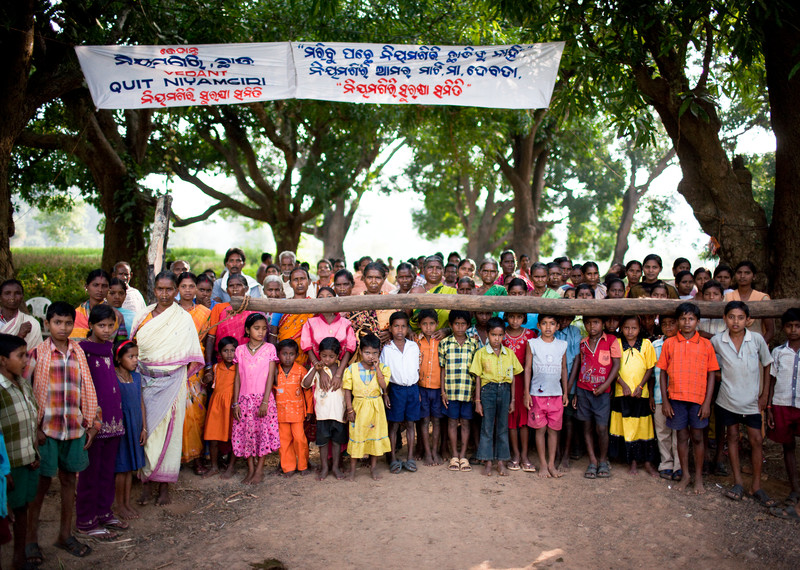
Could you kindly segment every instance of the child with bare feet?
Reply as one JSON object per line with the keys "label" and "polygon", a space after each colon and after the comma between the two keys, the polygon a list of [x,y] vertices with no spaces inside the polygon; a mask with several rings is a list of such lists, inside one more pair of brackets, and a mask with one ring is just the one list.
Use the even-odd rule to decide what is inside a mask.
{"label": "child with bare feet", "polygon": [[691,477],[688,469],[689,439],[691,434],[695,459],[695,478],[694,487],[696,495],[704,493],[702,474],[705,451],[703,439],[703,429],[708,425],[716,372],[719,367],[713,347],[708,339],[702,338],[697,331],[700,315],[697,305],[690,303],[683,303],[677,307],[675,316],[678,322],[678,334],[666,339],[656,366],[661,369],[662,410],[667,420],[667,426],[678,432],[678,453],[683,470],[683,475],[676,488],[682,491],[688,487]]}
{"label": "child with bare feet", "polygon": [[[610,416],[610,387],[615,380],[619,370],[621,353],[617,338],[604,332],[604,319],[597,316],[585,315],[583,321],[588,336],[581,341],[579,353],[569,378],[569,390],[577,383],[577,419],[583,422],[584,439],[590,462],[584,474],[586,479],[607,478],[611,476],[608,460],[608,447],[609,443],[608,428]],[[599,455],[595,453],[595,432],[597,437]]]}
{"label": "child with bare feet", "polygon": [[[424,449],[424,465],[429,466],[441,465],[442,459],[439,452],[440,448],[440,422],[443,415],[441,392],[441,369],[439,361],[439,352],[440,340],[433,336],[438,326],[438,318],[436,312],[430,309],[426,309],[419,312],[419,325],[422,333],[416,338],[420,349],[419,381],[421,426],[420,435]],[[432,435],[432,443],[429,434],[429,424],[433,424]]]}
{"label": "child with bare feet", "polygon": [[255,485],[262,481],[266,456],[280,447],[276,406],[272,390],[276,374],[276,363],[278,359],[274,345],[264,342],[269,327],[265,317],[262,313],[253,313],[245,320],[245,337],[249,340],[235,349],[236,367],[232,407],[233,411],[232,442],[234,456],[247,458],[248,473],[241,483]]}
{"label": "child with bare feet", "polygon": [[[452,334],[441,341],[439,345],[439,362],[441,373],[441,396],[445,414],[448,419],[448,436],[452,455],[447,469],[453,471],[471,471],[472,467],[466,456],[466,451],[469,440],[471,423],[473,416],[473,403],[476,380],[469,370],[474,355],[479,347],[477,341],[466,333],[471,317],[469,312],[458,310],[451,310],[448,317]],[[457,445],[458,435],[457,431],[459,422],[461,423],[461,447]]]}
{"label": "child with bare feet", "polygon": [[377,472],[377,459],[391,450],[385,408],[390,406],[387,388],[391,373],[389,367],[379,363],[381,342],[376,335],[370,333],[361,338],[360,348],[362,358],[361,362],[349,366],[344,372],[342,387],[345,396],[346,416],[349,426],[349,441],[347,450],[351,458],[349,480],[354,482],[357,463],[359,459],[370,456],[370,469],[373,480],[382,478]]}
{"label": "child with bare feet", "polygon": [[476,351],[469,372],[480,378],[480,382],[476,389],[475,404],[475,412],[482,416],[481,431],[477,455],[477,459],[485,462],[485,476],[492,476],[493,460],[497,462],[498,471],[501,476],[509,475],[505,464],[510,458],[510,451],[508,433],[508,419],[515,406],[514,395],[512,385],[515,375],[521,373],[523,369],[514,352],[502,345],[505,334],[505,324],[501,318],[493,317],[487,323],[489,345]]}
{"label": "child with bare feet", "polygon": [[293,475],[297,471],[302,475],[311,474],[308,467],[309,447],[303,424],[307,414],[312,412],[306,408],[306,398],[301,384],[307,372],[305,368],[296,362],[299,351],[297,343],[292,339],[284,339],[277,344],[279,361],[274,388],[280,438],[280,461],[283,474],[288,477]]}
{"label": "child with bare feet", "polygon": [[[561,430],[564,408],[570,403],[567,391],[567,342],[554,337],[559,326],[557,316],[541,314],[538,321],[541,337],[528,340],[526,348],[526,360],[524,374],[524,406],[528,413],[528,426],[535,430],[536,444],[540,463],[539,478],[561,477],[560,471],[556,469],[555,462],[559,431]],[[545,437],[547,437],[547,451]]]}
{"label": "child with bare feet", "polygon": [[[575,453],[572,449],[574,426],[577,422],[575,417],[577,402],[576,388],[574,385],[568,395],[569,403],[564,410],[559,448],[557,454],[558,470],[563,473],[570,469],[571,454]],[[575,320],[575,316],[559,316],[558,320],[559,328],[554,335],[556,339],[564,340],[567,344],[566,354],[568,377],[571,373],[580,350],[581,334],[579,328],[571,324]]]}
{"label": "child with bare feet", "polygon": [[659,476],[652,464],[658,460],[658,448],[653,425],[653,410],[655,406],[653,395],[654,378],[652,374],[656,361],[655,351],[650,341],[643,337],[639,317],[631,315],[624,317],[621,321],[619,342],[622,353],[620,368],[611,405],[610,440],[610,456],[629,464],[629,474],[634,475],[638,474],[637,466],[643,464],[648,474],[654,477]]}
{"label": "child with bare feet", "polygon": [[[209,443],[210,465],[208,472],[203,475],[204,478],[215,476],[220,472],[219,458],[221,445],[231,449],[230,443],[231,437],[231,415],[236,368],[234,360],[238,342],[235,337],[227,336],[219,340],[218,351],[221,357],[221,362],[216,363],[213,367],[212,395],[209,401],[204,432],[204,439]],[[224,479],[229,479],[235,474],[236,455],[231,451],[227,468],[220,477]]]}
{"label": "child with bare feet", "polygon": [[141,377],[138,371],[138,348],[134,341],[126,340],[114,344],[114,358],[116,375],[122,400],[123,422],[125,433],[121,440],[115,463],[116,511],[122,519],[139,519],[139,513],[131,504],[131,490],[133,473],[145,466],[144,443],[147,437],[146,417],[141,390]]}
{"label": "child with bare feet", "polygon": [[331,469],[337,480],[344,480],[344,475],[340,469],[341,446],[348,442],[347,427],[343,420],[345,419],[345,409],[344,394],[341,387],[334,390],[334,379],[339,369],[339,358],[341,351],[341,343],[334,337],[326,337],[320,341],[318,348],[318,360],[302,380],[302,387],[307,390],[314,386],[316,425],[316,444],[319,448],[321,467],[318,477],[319,482],[325,480],[329,472],[329,448],[332,462]]}

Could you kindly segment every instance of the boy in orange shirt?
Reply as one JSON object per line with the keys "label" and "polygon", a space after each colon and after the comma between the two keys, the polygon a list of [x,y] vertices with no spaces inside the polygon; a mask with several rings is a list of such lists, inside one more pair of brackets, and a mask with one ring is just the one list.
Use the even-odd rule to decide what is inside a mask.
{"label": "boy in orange shirt", "polygon": [[280,445],[279,452],[282,470],[285,476],[292,476],[296,469],[302,475],[308,475],[309,446],[304,430],[304,422],[307,412],[305,395],[301,383],[307,372],[305,368],[296,362],[299,349],[297,343],[292,339],[284,339],[277,344],[279,363],[274,387],[279,427]]}
{"label": "boy in orange shirt", "polygon": [[667,426],[677,431],[677,444],[680,463],[683,467],[683,475],[677,488],[684,491],[690,482],[688,454],[688,442],[691,433],[695,457],[695,478],[694,487],[696,495],[704,493],[702,474],[704,455],[703,429],[707,427],[712,403],[716,372],[719,368],[714,349],[710,341],[697,332],[700,316],[700,309],[692,303],[681,303],[676,311],[679,333],[665,340],[656,366],[661,369],[660,386],[662,397],[662,411],[667,420]]}
{"label": "boy in orange shirt", "polygon": [[[442,461],[440,453],[440,420],[443,416],[441,393],[441,371],[438,354],[439,345],[440,341],[433,336],[438,326],[438,318],[436,312],[430,309],[426,309],[419,312],[419,325],[422,333],[417,339],[420,349],[420,374],[419,387],[421,402],[420,438],[423,444],[425,453],[424,462],[425,466],[440,465]],[[433,441],[432,445],[428,434],[429,422],[433,424]]]}

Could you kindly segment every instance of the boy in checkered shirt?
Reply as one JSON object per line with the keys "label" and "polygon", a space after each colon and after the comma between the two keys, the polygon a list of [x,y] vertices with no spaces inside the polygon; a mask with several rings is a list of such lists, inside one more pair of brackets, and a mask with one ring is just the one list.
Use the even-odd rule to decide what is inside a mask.
{"label": "boy in checkered shirt", "polygon": [[[444,407],[444,413],[448,420],[448,436],[452,454],[448,467],[451,471],[472,471],[466,455],[466,450],[470,432],[470,423],[473,416],[473,405],[476,381],[474,376],[470,374],[469,369],[474,355],[479,347],[476,339],[466,336],[466,331],[470,324],[471,316],[469,312],[460,310],[451,310],[448,318],[452,334],[439,343],[439,363],[441,371],[441,396]],[[457,446],[458,435],[457,431],[459,420],[461,424],[461,448]]]}
{"label": "boy in checkered shirt", "polygon": [[696,495],[704,493],[702,474],[704,455],[703,429],[707,427],[712,403],[716,372],[719,367],[714,349],[709,340],[701,336],[697,331],[700,318],[700,311],[696,304],[683,303],[675,310],[679,333],[665,340],[656,366],[661,370],[660,385],[662,396],[662,411],[667,420],[667,426],[677,431],[677,444],[680,463],[683,467],[683,474],[677,488],[685,491],[691,479],[688,467],[688,442],[691,434],[695,457],[695,478],[694,487]]}

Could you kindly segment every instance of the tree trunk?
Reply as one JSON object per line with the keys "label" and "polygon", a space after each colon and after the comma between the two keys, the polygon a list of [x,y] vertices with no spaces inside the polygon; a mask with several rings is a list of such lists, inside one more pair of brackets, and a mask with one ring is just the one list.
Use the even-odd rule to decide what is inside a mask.
{"label": "tree trunk", "polygon": [[297,252],[302,231],[302,223],[296,223],[295,220],[288,220],[281,225],[281,227],[277,232],[273,227],[273,235],[276,242],[277,253],[285,251]]}
{"label": "tree trunk", "polygon": [[350,220],[347,215],[346,201],[345,196],[339,196],[329,208],[325,212],[323,216],[323,223],[319,230],[319,236],[323,243],[324,258],[329,259],[344,259],[344,254],[343,243],[350,226]]}
{"label": "tree trunk", "polygon": [[631,182],[623,195],[622,206],[622,214],[620,224],[618,228],[616,241],[612,263],[624,263],[624,258],[629,246],[629,237],[632,227],[635,213],[638,205],[639,195],[635,186]]}
{"label": "tree trunk", "polygon": [[776,138],[776,150],[775,197],[770,235],[772,292],[775,297],[797,297],[800,293],[800,235],[797,230],[800,211],[800,190],[797,186],[800,179],[800,109],[797,105],[797,95],[800,91],[800,76],[796,73],[790,78],[798,61],[798,44],[797,30],[800,25],[800,13],[795,9],[791,10],[783,9],[779,17],[766,17],[763,21],[764,53],[766,66],[771,125]]}
{"label": "tree trunk", "polygon": [[12,255],[10,249],[10,239],[13,235],[14,222],[13,221],[13,210],[8,179],[11,148],[5,148],[6,138],[0,140],[0,282],[14,277],[14,271]]}
{"label": "tree trunk", "polygon": [[[145,237],[146,219],[150,209],[143,202],[137,191],[126,187],[127,175],[119,176],[112,172],[97,174],[95,178],[98,182],[98,189],[101,194],[101,203],[105,220],[103,249],[101,266],[109,272],[118,261],[126,261],[131,264],[134,280],[133,285],[142,291],[146,291],[147,279],[147,266]],[[90,167],[94,171],[97,166]]]}

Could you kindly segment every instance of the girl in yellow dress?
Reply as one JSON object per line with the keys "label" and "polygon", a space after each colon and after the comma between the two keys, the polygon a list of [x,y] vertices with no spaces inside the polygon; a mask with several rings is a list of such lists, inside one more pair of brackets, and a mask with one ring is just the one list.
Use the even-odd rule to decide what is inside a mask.
{"label": "girl in yellow dress", "polygon": [[370,455],[370,470],[373,479],[377,480],[381,478],[376,469],[378,457],[391,450],[385,408],[390,406],[387,390],[390,374],[388,366],[379,363],[381,342],[377,336],[371,333],[362,337],[360,346],[362,361],[349,366],[344,373],[342,383],[345,397],[346,411],[346,419],[349,423],[349,441],[347,449],[351,459],[349,480],[354,482],[357,460]]}

